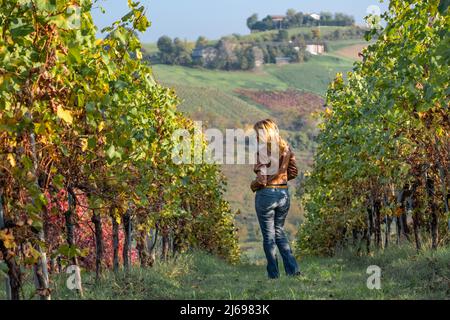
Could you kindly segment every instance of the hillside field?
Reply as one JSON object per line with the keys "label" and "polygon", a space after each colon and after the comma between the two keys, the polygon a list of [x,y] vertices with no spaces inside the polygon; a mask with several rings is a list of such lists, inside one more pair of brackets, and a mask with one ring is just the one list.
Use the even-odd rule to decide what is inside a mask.
{"label": "hillside field", "polygon": [[[152,67],[157,80],[175,90],[181,102],[179,109],[195,120],[202,121],[205,126],[222,129],[233,128],[251,128],[256,121],[266,118],[273,118],[278,122],[283,133],[295,150],[300,170],[304,171],[311,168],[315,145],[314,137],[317,133],[315,112],[323,110],[323,99],[328,85],[338,72],[346,73],[351,70],[354,60],[350,58],[338,55],[337,51],[356,45],[361,46],[364,42],[360,40],[329,41],[330,52],[326,55],[312,57],[308,62],[283,66],[267,65],[260,70],[249,72],[212,70],[163,65],[159,64]],[[223,165],[223,171],[228,180],[227,199],[234,209],[239,209],[241,213],[237,218],[240,238],[242,242],[259,240],[260,236],[254,209],[254,195],[248,187],[254,176],[251,165]],[[302,205],[295,196],[295,191],[293,187],[290,192],[293,196],[291,210],[285,227],[292,239],[295,235],[303,213]],[[276,107],[261,102],[257,97],[274,95],[284,98],[288,105],[283,107],[283,102],[275,103]],[[310,102],[305,113],[304,100],[299,99],[297,108],[292,100],[299,97],[309,97]],[[155,45],[143,45],[148,50],[156,50]],[[264,32],[247,36],[248,37],[264,36]],[[289,32],[298,32],[302,30],[293,30]],[[327,28],[322,28],[325,33]],[[289,100],[289,96],[295,97]]]}

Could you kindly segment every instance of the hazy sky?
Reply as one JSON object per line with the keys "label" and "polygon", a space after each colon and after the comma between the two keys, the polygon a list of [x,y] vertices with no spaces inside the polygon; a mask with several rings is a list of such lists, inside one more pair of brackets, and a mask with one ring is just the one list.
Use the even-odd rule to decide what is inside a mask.
{"label": "hazy sky", "polygon": [[[260,18],[270,14],[284,14],[288,8],[292,8],[302,12],[317,13],[321,11],[340,12],[353,15],[359,25],[364,23],[363,19],[367,14],[367,8],[372,5],[378,5],[382,11],[386,10],[388,1],[381,3],[377,0],[252,0],[225,0],[221,1],[213,0],[143,0],[139,1],[147,8],[147,15],[152,23],[151,28],[140,38],[145,42],[155,42],[162,35],[190,40],[195,40],[200,34],[210,39],[216,39],[222,36],[234,33],[245,34],[249,33],[245,20],[253,13],[258,13]],[[93,10],[93,17],[99,29],[108,25],[128,12],[127,0],[99,0],[97,5],[101,5],[107,10],[104,15],[98,8]]]}

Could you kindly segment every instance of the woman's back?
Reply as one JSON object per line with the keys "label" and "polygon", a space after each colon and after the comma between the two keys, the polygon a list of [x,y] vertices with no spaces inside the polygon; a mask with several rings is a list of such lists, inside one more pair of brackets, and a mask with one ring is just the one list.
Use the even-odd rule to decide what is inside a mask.
{"label": "woman's back", "polygon": [[279,155],[278,159],[271,159],[270,155],[267,160],[258,153],[257,156],[257,162],[254,167],[254,171],[257,175],[256,179],[252,185],[252,190],[255,191],[268,185],[285,185],[289,181],[297,177],[298,173],[295,156],[295,155],[289,146],[285,151]]}
{"label": "woman's back", "polygon": [[287,182],[297,176],[298,172],[294,154],[291,149],[284,140],[280,137],[277,125],[271,119],[266,119],[255,124],[254,128],[257,134],[258,146],[257,162],[254,167],[256,178],[251,184],[251,189],[256,192],[255,201],[255,207],[263,238],[263,245],[267,260],[267,269],[269,278],[279,278],[279,273],[276,252],[277,246],[282,256],[286,274],[293,276],[300,274],[297,263],[293,255],[286,235],[284,231],[284,225],[290,206],[290,197]]}

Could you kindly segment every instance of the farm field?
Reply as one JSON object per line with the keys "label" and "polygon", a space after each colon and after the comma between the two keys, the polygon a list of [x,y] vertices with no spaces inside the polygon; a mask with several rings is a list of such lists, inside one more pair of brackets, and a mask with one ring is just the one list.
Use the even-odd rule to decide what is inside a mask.
{"label": "farm field", "polygon": [[[317,119],[313,116],[315,112],[322,110],[324,97],[329,83],[337,73],[350,71],[353,63],[352,59],[335,55],[334,51],[363,42],[360,40],[343,40],[329,43],[333,51],[326,55],[312,57],[308,62],[283,66],[267,65],[260,70],[251,72],[210,70],[177,66],[157,65],[152,66],[156,79],[175,90],[181,102],[179,109],[195,120],[202,120],[205,125],[222,129],[229,128],[250,128],[257,119],[272,118],[279,122],[281,128],[295,150],[300,170],[307,170],[311,168],[315,145],[311,138],[316,134]],[[254,195],[248,187],[254,176],[251,166],[239,165],[228,166],[224,165],[222,169],[228,180],[226,197],[234,209],[240,210],[241,214],[237,216],[240,240],[244,242],[257,239],[259,230],[254,212]],[[286,228],[291,238],[295,237],[298,225],[302,219],[303,209],[292,188],[292,207],[287,221]],[[304,123],[298,123],[298,119],[303,119]]]}
{"label": "farm field", "polygon": [[324,96],[328,87],[329,82],[334,79],[337,73],[345,73],[351,70],[353,63],[353,61],[329,55],[312,57],[311,60],[305,63],[287,65],[279,67],[273,65],[267,66],[266,71],[271,75],[276,78],[290,88],[295,88],[301,90],[309,91],[318,95]]}
{"label": "farm field", "polygon": [[251,104],[244,100],[240,99],[231,92],[210,86],[208,87],[194,86],[177,83],[169,86],[174,88],[181,101],[179,110],[188,114],[194,120],[202,121],[204,125],[211,127],[226,128],[243,127],[251,123],[256,118],[266,118],[270,116],[270,113],[257,105]]}
{"label": "farm field", "polygon": [[146,44],[142,44],[143,50],[148,54],[153,54],[158,52],[158,49],[156,43],[144,43]]}
{"label": "farm field", "polygon": [[356,60],[362,60],[362,57],[358,54],[361,53],[363,49],[367,47],[367,44],[355,44],[347,47],[344,47],[336,51],[336,55]]}
{"label": "farm field", "polygon": [[198,68],[191,68],[179,66],[157,65],[152,66],[156,79],[167,85],[176,84],[190,85],[196,87],[207,87],[216,88],[226,92],[231,92],[237,88],[261,89],[272,90],[280,90],[287,89],[288,85],[280,81],[264,70],[259,72],[210,70]]}
{"label": "farm field", "polygon": [[253,72],[210,70],[177,66],[157,65],[153,66],[155,77],[164,84],[171,85],[181,84],[196,87],[208,87],[217,88],[224,91],[229,92],[239,88],[246,89],[269,90],[285,90],[290,88],[294,88],[312,92],[322,96],[326,93],[327,85],[329,81],[333,79],[337,72],[343,72],[350,71],[352,66],[353,61],[329,55],[325,55],[311,58],[308,62],[283,66],[267,65],[260,71]]}
{"label": "farm field", "polygon": [[340,40],[332,41],[328,42],[328,47],[329,53],[331,53],[332,54],[341,49],[351,47],[355,45],[361,45],[365,46],[375,43],[372,41],[368,42],[362,39],[343,39],[345,40]]}

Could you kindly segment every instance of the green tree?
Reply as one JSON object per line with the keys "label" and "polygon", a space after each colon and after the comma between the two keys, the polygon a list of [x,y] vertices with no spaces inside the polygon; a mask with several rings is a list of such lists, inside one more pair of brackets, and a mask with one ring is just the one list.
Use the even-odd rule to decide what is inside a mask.
{"label": "green tree", "polygon": [[247,21],[247,26],[251,31],[254,30],[255,24],[258,22],[259,18],[258,20],[258,15],[256,14],[254,14],[248,18]]}
{"label": "green tree", "polygon": [[286,18],[284,24],[285,28],[290,28],[294,27],[298,25],[298,21],[296,21],[296,15],[297,13],[295,9],[288,9],[286,13]]}
{"label": "green tree", "polygon": [[291,8],[292,9],[288,9],[286,13],[286,16],[289,20],[294,18],[297,13],[296,10]]}
{"label": "green tree", "polygon": [[279,30],[278,33],[277,37],[277,41],[281,42],[285,42],[289,41],[289,34],[288,30],[282,29],[283,30]]}
{"label": "green tree", "polygon": [[293,22],[294,20],[294,26],[296,26],[301,27],[304,23],[304,14],[302,12],[298,12],[295,16]]}
{"label": "green tree", "polygon": [[196,48],[200,48],[208,46],[208,44],[209,42],[207,38],[203,36],[199,36],[196,42]]}
{"label": "green tree", "polygon": [[188,47],[186,42],[178,38],[175,38],[173,44],[174,53],[174,57],[173,64],[186,66],[190,66],[192,63],[192,58],[191,51]]}
{"label": "green tree", "polygon": [[320,23],[323,25],[331,25],[332,23],[333,18],[333,14],[329,12],[321,12],[320,15]]}
{"label": "green tree", "polygon": [[167,36],[163,36],[159,38],[157,42],[157,46],[159,51],[159,57],[161,62],[165,64],[172,64],[174,59],[175,51],[176,50],[174,46],[173,42],[171,38]]}

